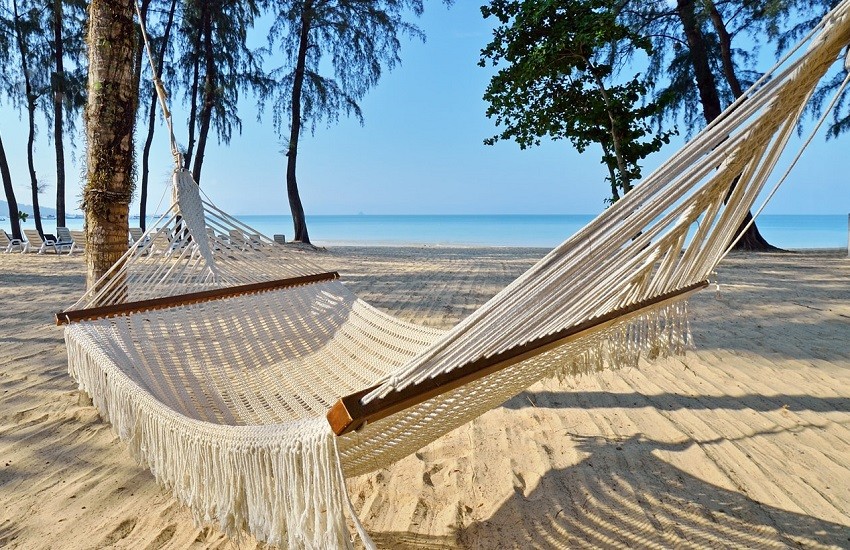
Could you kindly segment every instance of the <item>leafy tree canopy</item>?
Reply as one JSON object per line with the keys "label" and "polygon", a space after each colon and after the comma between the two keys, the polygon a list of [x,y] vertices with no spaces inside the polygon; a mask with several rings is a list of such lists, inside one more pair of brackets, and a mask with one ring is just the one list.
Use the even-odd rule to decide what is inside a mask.
{"label": "leafy tree canopy", "polygon": [[580,153],[593,143],[599,143],[603,150],[603,161],[609,169],[613,201],[619,197],[618,190],[629,191],[632,182],[640,176],[639,161],[658,149],[669,140],[671,132],[654,133],[648,120],[662,108],[659,102],[644,103],[649,84],[638,74],[621,83],[611,82],[620,49],[640,50],[650,55],[653,49],[650,41],[619,22],[618,4],[610,0],[493,0],[481,10],[484,18],[493,17],[500,23],[494,30],[493,40],[482,50],[479,65],[486,66],[488,62],[499,68],[485,91],[484,99],[489,102],[486,116],[493,118],[502,131],[484,142],[491,145],[499,140],[514,140],[523,148],[540,144],[542,138],[569,139]]}
{"label": "leafy tree canopy", "polygon": [[[368,2],[360,0],[278,0],[272,3],[276,10],[275,21],[269,33],[269,44],[283,54],[283,63],[270,72],[274,85],[263,96],[263,100],[271,100],[273,107],[273,119],[275,126],[282,135],[288,132],[292,114],[292,91],[297,80],[301,80],[301,123],[312,132],[321,122],[336,123],[341,115],[354,116],[362,125],[364,116],[358,102],[377,84],[384,70],[392,70],[400,61],[401,38],[407,36],[424,40],[424,35],[418,27],[403,18],[409,13],[418,17],[423,11],[423,0],[375,0]],[[302,43],[307,46],[303,67],[299,65],[298,52]]]}

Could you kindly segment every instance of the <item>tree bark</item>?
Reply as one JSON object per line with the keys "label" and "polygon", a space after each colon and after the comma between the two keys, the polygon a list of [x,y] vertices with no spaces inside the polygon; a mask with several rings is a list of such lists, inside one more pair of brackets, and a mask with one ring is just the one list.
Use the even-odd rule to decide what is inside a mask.
{"label": "tree bark", "polygon": [[194,157],[192,172],[194,181],[200,186],[201,171],[211,122],[212,111],[216,101],[216,88],[217,82],[215,61],[213,49],[212,36],[211,10],[207,7],[204,11],[203,24],[203,40],[205,72],[204,79],[202,105],[199,115],[199,131],[197,147]]}
{"label": "tree bark", "polygon": [[[687,39],[690,54],[705,119],[709,124],[721,114],[722,110],[716,83],[709,62],[703,34],[697,23],[693,0],[677,0],[677,12]],[[713,3],[709,2],[709,9],[713,24],[720,35],[724,69],[727,79],[732,78],[729,82],[731,88],[738,98],[742,92],[740,85],[734,73],[734,68],[731,61],[731,39]],[[733,249],[737,250],[762,251],[780,250],[766,242],[755,223],[752,223]],[[736,235],[740,233],[752,219],[752,214],[748,212]]]}
{"label": "tree bark", "polygon": [[8,163],[1,136],[0,138],[0,177],[2,178],[7,204],[8,202],[9,217],[12,233],[12,237],[16,239],[23,239],[20,225],[20,221],[18,215],[18,206],[14,192]]}
{"label": "tree bark", "polygon": [[38,97],[33,90],[28,61],[29,57],[27,48],[23,38],[17,6],[17,1],[13,0],[13,9],[15,36],[21,60],[21,67],[24,78],[26,102],[28,115],[28,139],[27,146],[28,168],[32,193],[33,216],[39,235],[44,235],[38,198],[39,188],[34,163],[35,115]]}
{"label": "tree bark", "polygon": [[38,233],[43,236],[44,232],[40,213],[39,198],[39,187],[34,164],[35,115],[36,100],[28,100],[28,116],[29,124],[27,148],[28,164],[28,170],[30,175],[33,216]]}
{"label": "tree bark", "polygon": [[[140,198],[140,205],[139,216],[140,226],[144,231],[146,228],[146,208],[149,174],[149,157],[155,130],[155,126],[156,112],[158,100],[156,88],[152,92],[148,115],[148,131],[143,150]],[[161,78],[164,67],[164,60],[170,38],[170,34],[173,23],[177,0],[172,0],[165,29],[157,59],[154,61],[158,64],[156,68],[156,79]]]}
{"label": "tree bark", "polygon": [[54,124],[54,142],[56,158],[56,227],[65,227],[66,202],[65,197],[65,166],[63,136],[63,110],[64,88],[64,55],[62,31],[63,19],[62,0],[54,0],[54,39],[55,73],[53,78]]}
{"label": "tree bark", "polygon": [[133,138],[137,93],[134,83],[133,65],[135,52],[134,0],[91,0],[88,36],[89,59],[88,97],[85,115],[87,146],[87,173],[83,199],[86,216],[86,247],[87,285],[91,289],[95,283],[127,251],[129,204],[132,196]]}
{"label": "tree bark", "polygon": [[[611,197],[611,204],[613,204],[620,199],[617,182],[616,173],[613,166],[606,160],[605,165],[609,172],[610,183],[612,196]],[[600,142],[601,148],[602,146],[604,156],[608,157],[610,153],[608,147],[604,142]]]}
{"label": "tree bark", "polygon": [[309,45],[309,35],[312,18],[312,6],[310,2],[306,2],[302,11],[298,53],[291,100],[292,108],[292,118],[289,145],[287,155],[287,170],[286,175],[288,199],[293,218],[294,230],[294,242],[310,243],[303,206],[301,202],[297,186],[296,169],[298,142],[301,129],[301,96],[306,67],[306,56]]}
{"label": "tree bark", "polygon": [[607,114],[610,122],[609,133],[611,137],[619,173],[618,181],[613,183],[614,185],[619,184],[625,194],[631,190],[632,186],[628,178],[627,168],[622,153],[622,149],[615,115],[612,110],[612,105],[602,78],[598,74],[595,66],[589,59],[584,60],[593,76],[604,102]]}
{"label": "tree bark", "polygon": [[705,0],[713,26],[718,34],[721,51],[721,59],[725,77],[736,99],[743,95],[743,90],[735,72],[731,49],[731,37],[720,14],[712,0]]}
{"label": "tree bark", "polygon": [[696,19],[695,8],[693,0],[677,0],[677,14],[683,26],[683,30],[689,47],[689,53],[706,122],[710,123],[721,114],[722,110],[715,79],[711,70],[703,35]]}
{"label": "tree bark", "polygon": [[[194,44],[193,55],[194,53],[193,68],[193,78],[190,91],[190,109],[188,127],[188,141],[186,153],[184,159],[184,168],[188,170],[191,165],[195,142],[195,129],[197,114],[197,100],[200,75],[200,53],[201,43],[203,39],[203,25],[199,24],[198,30]],[[201,18],[206,10],[206,4],[202,0],[199,4],[202,11]]]}

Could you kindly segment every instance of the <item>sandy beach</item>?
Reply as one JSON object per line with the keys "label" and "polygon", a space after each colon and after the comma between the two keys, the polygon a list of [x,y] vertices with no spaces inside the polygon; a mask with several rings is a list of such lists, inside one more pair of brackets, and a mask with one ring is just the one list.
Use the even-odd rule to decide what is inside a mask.
{"label": "sandy beach", "polygon": [[[689,304],[696,349],[681,357],[562,382],[547,380],[387,469],[348,481],[349,493],[367,529],[381,548],[778,548],[850,548],[850,262],[846,252],[809,251],[791,254],[735,255],[717,269],[720,289],[701,292]],[[0,254],[0,547],[28,549],[264,548],[253,539],[235,543],[213,528],[195,526],[189,513],[135,463],[124,446],[79,394],[67,371],[62,329],[52,324],[52,314],[74,301],[85,289],[82,257]],[[407,247],[403,248],[342,247],[316,253],[317,263],[338,271],[359,296],[389,313],[430,326],[449,327],[467,315],[545,253],[539,249]]]}

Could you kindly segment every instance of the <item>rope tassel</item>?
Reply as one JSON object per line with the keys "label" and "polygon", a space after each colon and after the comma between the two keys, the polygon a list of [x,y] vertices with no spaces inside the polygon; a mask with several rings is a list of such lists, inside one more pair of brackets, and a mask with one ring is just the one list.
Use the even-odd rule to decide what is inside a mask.
{"label": "rope tassel", "polygon": [[[152,472],[157,481],[188,507],[197,523],[214,523],[226,534],[238,541],[248,533],[272,545],[303,549],[353,548],[345,519],[349,507],[345,505],[346,492],[333,435],[324,419],[318,418],[270,426],[243,426],[241,430],[187,419],[149,398],[103,354],[72,327],[66,331],[70,375],[76,380],[81,390],[87,392],[104,420],[109,421],[118,437],[127,443],[133,457]],[[186,430],[186,423],[193,424],[191,431]]]}
{"label": "rope tassel", "polygon": [[563,382],[567,378],[604,370],[605,368],[618,369],[629,367],[637,367],[642,356],[650,360],[682,355],[693,347],[686,299],[676,303],[667,305],[610,327],[588,339],[572,345],[573,349],[564,363],[554,369],[553,375]]}

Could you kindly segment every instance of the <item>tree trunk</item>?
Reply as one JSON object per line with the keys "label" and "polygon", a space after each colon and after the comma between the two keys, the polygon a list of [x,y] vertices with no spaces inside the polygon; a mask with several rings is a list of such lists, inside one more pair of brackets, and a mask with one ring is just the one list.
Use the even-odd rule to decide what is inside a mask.
{"label": "tree trunk", "polygon": [[[200,49],[203,36],[203,25],[199,24],[198,32],[195,40],[193,52],[194,56],[193,65],[193,78],[190,93],[190,110],[188,128],[188,141],[186,153],[184,159],[184,168],[188,170],[191,165],[195,141],[195,129],[197,114],[197,100],[200,75]],[[205,2],[200,2],[201,9],[205,12],[207,8]]]}
{"label": "tree trunk", "polygon": [[31,183],[32,197],[33,216],[38,233],[43,236],[44,232],[40,213],[39,198],[39,187],[34,164],[35,115],[36,105],[34,97],[28,104],[28,110],[29,130],[27,146],[28,168]]}
{"label": "tree trunk", "polygon": [[[149,173],[149,157],[155,130],[155,123],[158,98],[156,88],[152,92],[148,120],[148,131],[143,151],[142,164],[142,171],[140,195],[140,205],[139,216],[140,226],[144,231],[146,228],[146,208]],[[156,70],[156,78],[161,78],[164,66],[164,60],[170,38],[170,34],[174,18],[174,14],[176,9],[177,0],[172,0],[161,46],[156,61],[157,65]]]}
{"label": "tree trunk", "polygon": [[619,173],[619,181],[613,184],[619,184],[625,194],[631,190],[632,186],[628,178],[628,173],[622,153],[622,148],[615,115],[612,110],[612,105],[602,78],[598,74],[594,65],[590,60],[584,59],[594,78],[603,100],[610,123],[609,132],[612,139],[612,143]]}
{"label": "tree trunk", "polygon": [[721,114],[722,110],[715,79],[711,70],[703,35],[696,19],[694,4],[693,0],[677,0],[677,13],[682,25],[688,43],[689,53],[706,122],[710,123]]}
{"label": "tree trunk", "polygon": [[62,31],[63,17],[62,0],[54,0],[54,39],[55,73],[53,78],[54,124],[54,142],[56,158],[56,226],[61,227],[66,226],[65,219],[66,202],[65,197],[65,168],[63,134],[64,71],[63,60],[64,55]]}
{"label": "tree trunk", "polygon": [[133,64],[135,52],[134,0],[91,0],[88,36],[89,59],[88,97],[85,115],[87,146],[87,173],[83,199],[86,216],[86,245],[87,285],[91,289],[96,281],[127,251],[129,204],[132,196],[133,138],[137,92],[134,83]]}
{"label": "tree trunk", "polygon": [[[735,245],[733,250],[744,251],[766,252],[773,251],[783,251],[785,250],[772,245],[762,236],[754,222],[744,233],[740,240]],[[748,211],[744,220],[735,235],[740,234],[753,218],[752,214]]]}
{"label": "tree trunk", "polygon": [[740,83],[735,73],[731,50],[731,37],[720,14],[712,0],[705,0],[713,26],[718,34],[721,51],[721,59],[725,77],[736,99],[743,95],[743,91]]}
{"label": "tree trunk", "polygon": [[2,140],[0,137],[0,177],[2,177],[5,194],[9,212],[9,217],[12,233],[12,237],[16,239],[23,239],[22,235],[18,213],[18,206],[14,192],[9,167]]}
{"label": "tree trunk", "polygon": [[[606,158],[605,164],[609,172],[612,197],[611,195],[611,204],[616,203],[620,198],[615,169]],[[600,142],[605,157],[609,156],[610,152],[607,145],[603,142]]]}
{"label": "tree trunk", "polygon": [[[710,123],[719,116],[722,110],[716,83],[709,62],[702,32],[697,23],[693,0],[677,0],[677,12],[688,42],[689,51],[706,122]],[[720,35],[724,69],[727,79],[732,78],[729,83],[737,98],[742,93],[739,82],[734,74],[734,68],[731,61],[731,40],[713,3],[708,4],[714,26]],[[734,250],[765,251],[780,250],[769,244],[760,233],[754,222],[735,246]],[[737,234],[752,220],[752,215],[748,212]]]}
{"label": "tree trunk", "polygon": [[301,28],[298,54],[292,93],[292,118],[289,145],[287,156],[287,193],[293,218],[294,230],[294,242],[310,243],[303,206],[301,202],[297,186],[296,169],[298,143],[301,127],[301,96],[306,66],[306,56],[309,45],[309,36],[312,14],[312,6],[308,1],[303,8],[301,20]]}
{"label": "tree trunk", "polygon": [[33,216],[38,233],[43,236],[43,230],[38,199],[39,188],[34,163],[35,113],[38,98],[33,91],[28,62],[29,60],[28,51],[22,34],[16,0],[13,0],[14,27],[16,40],[21,60],[21,67],[24,78],[26,100],[28,116],[28,139],[27,146],[28,166],[32,195]]}
{"label": "tree trunk", "polygon": [[200,186],[201,171],[211,122],[212,111],[216,101],[216,69],[213,49],[211,15],[210,9],[204,9],[203,32],[204,38],[203,42],[205,65],[202,106],[199,115],[199,130],[197,150],[194,157],[192,172],[194,181]]}

